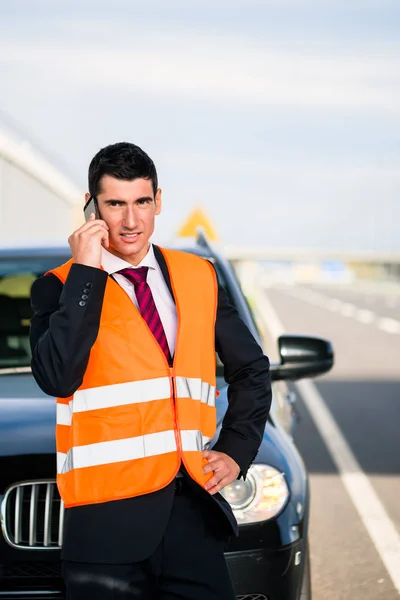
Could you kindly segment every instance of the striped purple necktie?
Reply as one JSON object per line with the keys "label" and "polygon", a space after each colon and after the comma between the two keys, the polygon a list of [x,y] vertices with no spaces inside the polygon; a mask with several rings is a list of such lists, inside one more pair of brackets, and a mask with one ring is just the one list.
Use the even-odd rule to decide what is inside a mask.
{"label": "striped purple necktie", "polygon": [[148,269],[148,267],[141,267],[137,268],[126,268],[117,272],[126,277],[133,284],[141,315],[146,322],[150,330],[159,344],[169,362],[171,361],[171,357],[165,332],[158,312],[154,300],[150,287],[146,281]]}

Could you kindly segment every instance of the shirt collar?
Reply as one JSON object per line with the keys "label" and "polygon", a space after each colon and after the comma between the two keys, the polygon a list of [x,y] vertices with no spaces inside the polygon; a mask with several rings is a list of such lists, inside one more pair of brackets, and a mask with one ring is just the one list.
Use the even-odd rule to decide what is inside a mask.
{"label": "shirt collar", "polygon": [[104,270],[109,274],[113,274],[122,269],[127,268],[138,268],[144,266],[148,267],[150,269],[157,269],[158,265],[157,261],[154,254],[154,249],[152,244],[149,244],[149,249],[146,255],[138,265],[134,266],[128,262],[116,256],[107,250],[103,246],[101,249],[101,264]]}

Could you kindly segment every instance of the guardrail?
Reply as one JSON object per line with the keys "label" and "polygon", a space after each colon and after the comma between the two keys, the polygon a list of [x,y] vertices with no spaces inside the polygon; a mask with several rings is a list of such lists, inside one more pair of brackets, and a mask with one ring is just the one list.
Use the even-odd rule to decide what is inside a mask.
{"label": "guardrail", "polygon": [[356,280],[382,281],[400,283],[400,254],[385,252],[360,252],[290,248],[246,247],[224,245],[223,250],[224,254],[243,274],[245,265],[247,270],[252,271],[256,265],[258,276],[263,273],[271,276],[289,281],[319,281],[344,283]]}

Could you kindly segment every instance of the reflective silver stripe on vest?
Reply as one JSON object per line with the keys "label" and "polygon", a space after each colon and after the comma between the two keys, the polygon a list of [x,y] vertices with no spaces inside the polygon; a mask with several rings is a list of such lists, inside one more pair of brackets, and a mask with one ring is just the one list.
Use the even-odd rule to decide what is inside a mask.
{"label": "reflective silver stripe on vest", "polygon": [[72,415],[70,403],[66,404],[60,403],[62,402],[57,402],[56,409],[56,421],[57,425],[65,425],[70,426],[71,424]]}
{"label": "reflective silver stripe on vest", "polygon": [[197,430],[181,430],[180,433],[181,434],[182,448],[183,451],[201,451],[207,449],[211,440],[209,437],[202,435],[201,431]]}
{"label": "reflective silver stripe on vest", "polygon": [[[170,397],[170,381],[168,377],[158,378],[91,388],[76,391],[73,398],[68,405],[57,401],[56,420],[58,425],[71,425],[72,413],[108,408],[156,400],[166,399]],[[198,378],[192,378],[176,377],[177,398],[191,398],[213,407],[215,406],[215,400],[216,388]]]}
{"label": "reflective silver stripe on vest", "polygon": [[172,452],[177,450],[174,430],[167,430],[167,431],[128,438],[73,447],[67,454],[64,463],[60,472],[64,474],[74,469],[82,468],[138,459]]}
{"label": "reflective silver stripe on vest", "polygon": [[107,408],[151,401],[156,400],[169,399],[171,395],[170,386],[170,381],[168,377],[162,377],[153,379],[143,380],[90,388],[76,391],[72,403],[72,412],[74,413]]}
{"label": "reflective silver stripe on vest", "polygon": [[194,400],[200,400],[201,402],[213,407],[215,406],[216,387],[209,384],[203,381],[199,378],[194,378],[176,377],[176,382],[177,398],[190,398]]}
{"label": "reflective silver stripe on vest", "polygon": [[66,453],[57,452],[57,473],[61,473],[66,459],[67,455]]}
{"label": "reflective silver stripe on vest", "polygon": [[[82,468],[131,460],[173,452],[177,450],[174,430],[168,430],[163,432],[119,440],[98,443],[74,447],[66,454],[57,452],[57,472],[63,474],[67,473],[73,469]],[[211,438],[204,436],[197,430],[181,430],[182,451],[201,451],[208,448]]]}

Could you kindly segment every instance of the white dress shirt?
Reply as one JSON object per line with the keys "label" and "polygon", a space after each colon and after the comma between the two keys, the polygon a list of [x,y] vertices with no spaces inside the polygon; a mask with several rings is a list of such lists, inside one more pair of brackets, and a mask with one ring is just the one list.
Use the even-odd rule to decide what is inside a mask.
{"label": "white dress shirt", "polygon": [[123,288],[138,309],[138,303],[133,284],[123,275],[116,272],[122,269],[131,268],[148,267],[147,282],[151,290],[166,336],[171,355],[172,357],[175,349],[177,322],[177,316],[176,307],[154,253],[153,245],[150,243],[148,253],[136,267],[111,253],[102,246],[102,257],[101,263],[104,270],[111,275],[112,274],[117,283]]}

